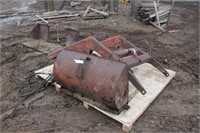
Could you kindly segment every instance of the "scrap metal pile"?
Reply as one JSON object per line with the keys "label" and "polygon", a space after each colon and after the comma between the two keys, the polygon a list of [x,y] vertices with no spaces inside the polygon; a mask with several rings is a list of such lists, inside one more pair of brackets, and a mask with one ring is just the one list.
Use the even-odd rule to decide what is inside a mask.
{"label": "scrap metal pile", "polygon": [[54,78],[57,83],[64,87],[72,92],[77,93],[94,101],[102,104],[112,112],[118,114],[125,109],[129,109],[128,103],[129,81],[144,95],[148,93],[134,75],[133,71],[130,69],[141,64],[145,63],[149,63],[159,70],[162,73],[166,76],[169,76],[169,73],[154,59],[148,54],[143,51],[121,36],[119,35],[107,39],[101,42],[100,42],[93,37],[89,37],[80,41],[76,42],[71,45],[64,48],[58,51],[53,52],[50,56],[53,59],[55,59],[53,71]]}

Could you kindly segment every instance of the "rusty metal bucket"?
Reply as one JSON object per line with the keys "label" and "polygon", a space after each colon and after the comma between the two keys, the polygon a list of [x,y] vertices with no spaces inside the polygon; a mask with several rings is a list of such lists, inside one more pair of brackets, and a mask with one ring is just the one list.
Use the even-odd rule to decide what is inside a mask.
{"label": "rusty metal bucket", "polygon": [[166,76],[169,76],[169,74],[165,69],[164,67],[163,67],[154,59],[148,54],[140,49],[130,42],[126,40],[126,39],[119,35],[107,39],[101,42],[101,43],[109,49],[123,62],[127,64],[129,68],[131,68],[139,65],[144,63],[148,63],[152,65],[156,68]]}
{"label": "rusty metal bucket", "polygon": [[[86,88],[79,89],[83,91],[85,89],[89,92],[95,89],[95,84],[99,85],[98,84],[98,80],[109,77],[117,72],[122,72],[123,70],[119,68],[114,67],[115,63],[113,62],[120,62],[126,64],[126,74],[123,74],[124,80],[123,78],[119,78],[118,82],[123,85],[118,85],[118,90],[123,90],[124,86],[123,82],[127,83],[129,80],[143,95],[146,94],[146,90],[144,88],[134,75],[131,68],[139,65],[145,63],[149,63],[155,67],[166,76],[169,76],[168,72],[154,59],[150,55],[138,48],[134,45],[121,36],[115,36],[105,40],[101,42],[97,41],[94,37],[89,37],[73,44],[58,51],[54,52],[50,54],[50,58],[55,58],[57,57],[56,61],[58,66],[58,61],[63,67],[62,61],[66,60],[65,63],[65,67],[59,69],[64,71],[55,71],[54,75],[55,74],[61,73],[58,78],[62,79],[61,83],[66,87],[71,88],[76,92],[79,87],[83,86]],[[65,50],[75,51],[81,53],[76,53],[75,57],[79,57],[80,59],[84,60],[88,57],[93,57],[96,61],[97,59],[106,60],[102,58],[105,58],[113,61],[112,67],[100,67],[101,65],[105,65],[104,61],[99,60],[94,68],[92,67],[93,70],[90,71],[90,64],[87,68],[92,74],[87,76],[95,77],[95,74],[103,74],[101,78],[92,78],[94,80],[87,80],[83,79],[81,83],[85,83],[89,86],[86,87],[82,85],[78,82],[77,89],[67,85],[73,85],[69,81],[69,77],[63,76],[67,73],[64,73],[66,70],[73,75],[79,75],[78,77],[81,78],[83,75],[74,70],[77,66],[70,64],[73,63],[68,61],[73,59],[69,53],[67,54]],[[86,95],[93,99],[97,99],[101,102],[110,107],[120,112],[126,104],[120,104],[121,106],[117,105],[116,101],[109,101],[109,99],[104,100],[98,97],[99,93],[92,93],[92,95]],[[99,95],[102,97],[104,96],[109,97],[106,95],[110,94],[109,89],[114,82],[107,82],[107,86],[104,86],[105,91]],[[81,71],[85,66],[83,65],[77,69]],[[66,64],[72,65],[73,67],[68,68]],[[124,95],[124,98],[127,99],[127,95]],[[65,51],[65,57],[63,52],[61,51]],[[111,69],[113,73],[109,73]],[[115,76],[121,77],[119,74]],[[82,94],[86,94],[83,92],[79,92]],[[112,96],[112,98],[116,98],[116,96]],[[123,100],[123,97],[119,98]],[[64,58],[68,55],[69,57]],[[122,93],[126,94],[125,91]],[[62,55],[59,54],[62,53]]]}
{"label": "rusty metal bucket", "polygon": [[127,107],[128,99],[128,72],[127,65],[124,63],[112,60],[110,60],[91,55],[86,54],[68,50],[63,50],[59,52],[55,61],[53,71],[54,77],[57,82],[71,91],[79,93],[86,97],[90,98],[105,105],[109,108],[119,113]]}
{"label": "rusty metal bucket", "polygon": [[[126,63],[129,69],[128,74],[128,79],[143,95],[146,94],[146,91],[140,82],[136,78],[131,70],[131,68],[144,63],[149,63],[151,64],[164,74],[165,76],[169,76],[168,72],[154,59],[148,54],[145,52],[141,50],[131,43],[121,36],[119,35],[111,38],[109,38],[101,42],[97,41],[94,37],[89,37],[73,44],[70,46],[63,49],[66,49],[76,51],[87,54],[93,54],[93,52],[96,52],[98,56],[105,58],[123,62]],[[51,58],[55,58],[58,54],[61,51],[53,52],[50,56]]]}
{"label": "rusty metal bucket", "polygon": [[50,26],[48,24],[40,23],[39,22],[27,36],[29,38],[37,39],[37,40],[41,39],[47,41],[48,41]]}

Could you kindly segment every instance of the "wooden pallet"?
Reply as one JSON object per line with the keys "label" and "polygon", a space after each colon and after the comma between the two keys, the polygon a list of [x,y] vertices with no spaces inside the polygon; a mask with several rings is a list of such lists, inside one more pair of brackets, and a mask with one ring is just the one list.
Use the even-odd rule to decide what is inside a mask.
{"label": "wooden pallet", "polygon": [[[170,70],[166,70],[169,72],[169,77],[166,77],[155,68],[149,64],[146,63],[133,68],[132,69],[134,73],[134,74],[145,88],[147,92],[145,95],[143,95],[137,91],[135,87],[131,84],[129,82],[129,101],[128,105],[131,107],[127,110],[122,111],[119,115],[118,115],[108,112],[97,107],[95,105],[88,102],[83,98],[76,94],[69,93],[69,95],[71,95],[83,101],[83,104],[85,108],[89,109],[89,107],[92,107],[97,110],[108,116],[121,123],[122,123],[122,130],[126,132],[129,132],[132,128],[133,124],[142,114],[153,101],[163,90],[166,86],[172,79],[175,75],[175,72]],[[53,69],[53,65],[51,65],[37,71],[35,72],[45,72],[52,73]],[[45,78],[44,75],[38,75],[44,78]]]}

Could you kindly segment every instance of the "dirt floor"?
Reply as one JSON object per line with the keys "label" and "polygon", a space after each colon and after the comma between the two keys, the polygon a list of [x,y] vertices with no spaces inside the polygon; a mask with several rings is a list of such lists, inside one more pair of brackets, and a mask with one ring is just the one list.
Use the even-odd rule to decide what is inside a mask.
{"label": "dirt floor", "polygon": [[[162,32],[152,26],[134,20],[129,14],[130,5],[120,5],[119,14],[110,16],[106,19],[98,20],[83,20],[79,19],[71,21],[59,20],[50,23],[51,27],[51,41],[55,40],[56,33],[55,24],[58,23],[62,43],[66,41],[65,35],[62,26],[74,26],[80,28],[80,40],[89,36],[93,36],[100,40],[119,34],[147,52],[160,62],[164,67],[176,71],[177,75],[144,113],[134,124],[131,132],[199,132],[199,43],[199,4],[195,3],[176,3],[170,21],[169,25],[166,30],[180,30],[173,33],[166,32]],[[27,108],[23,107],[17,109],[10,115],[1,120],[1,132],[123,132],[121,129],[121,124],[102,114],[94,109],[86,110],[83,106],[81,102],[67,95],[59,93],[50,87],[45,91],[45,95],[40,99],[34,102]],[[21,25],[17,25],[19,18],[15,18],[7,20],[11,18],[0,19],[1,32],[1,46],[0,44],[1,52],[1,97],[0,104],[1,113],[6,111],[20,100],[17,94],[17,90],[27,76],[34,71],[52,63],[47,57],[47,55],[32,49],[26,47],[20,42],[31,30],[34,26],[34,23],[27,23],[23,20]],[[21,8],[21,4],[16,4],[18,0],[8,2],[4,0],[0,2],[2,11],[16,10]],[[42,12],[44,9],[44,3],[41,1],[28,6],[28,11]]]}

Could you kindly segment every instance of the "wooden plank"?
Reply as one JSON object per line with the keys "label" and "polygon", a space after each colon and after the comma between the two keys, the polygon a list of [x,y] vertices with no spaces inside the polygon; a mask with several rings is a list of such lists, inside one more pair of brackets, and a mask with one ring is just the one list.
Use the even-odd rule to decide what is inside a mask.
{"label": "wooden plank", "polygon": [[43,18],[38,15],[35,16],[37,17],[44,22],[48,24],[48,21],[44,20]]}
{"label": "wooden plank", "polygon": [[154,23],[155,22],[149,21],[150,23],[151,24],[162,31],[165,32],[166,30]]}
{"label": "wooden plank", "polygon": [[81,17],[84,18],[90,9],[90,6],[88,6],[83,16]]}
{"label": "wooden plank", "polygon": [[[84,101],[84,99],[79,99],[83,101],[85,107],[88,108],[90,106],[119,122],[122,124],[122,130],[129,132],[132,128],[133,123],[137,120],[158,95],[161,93],[166,86],[172,79],[175,75],[175,72],[171,70],[167,70],[169,73],[169,77],[166,77],[155,68],[151,65],[146,63],[133,68],[132,69],[134,74],[144,87],[147,92],[144,96],[140,93],[135,93],[136,92],[136,88],[131,84],[129,84],[129,97],[133,92],[135,94],[134,97],[130,100],[128,104],[131,107],[127,110],[122,111],[119,115],[103,110],[88,102]],[[36,72],[52,72],[53,70],[53,65],[52,65],[45,68],[39,70]],[[71,95],[77,98],[79,97],[73,94]]]}
{"label": "wooden plank", "polygon": [[157,6],[156,2],[154,1],[153,0],[155,10],[156,18],[158,26],[160,26],[160,23],[158,15]]}
{"label": "wooden plank", "polygon": [[110,15],[106,12],[97,10],[97,9],[90,8],[90,10],[91,10],[102,15],[107,17],[108,16]]}
{"label": "wooden plank", "polygon": [[[171,8],[172,7],[168,6],[162,9],[158,9],[157,13],[158,15],[166,12],[170,10]],[[153,13],[152,15],[151,13],[149,17],[152,18],[156,16],[156,13]]]}
{"label": "wooden plank", "polygon": [[[125,110],[118,115],[102,110],[90,104],[89,105],[98,110],[106,115],[127,126],[128,127],[134,123],[142,114],[153,101],[161,92],[171,80],[175,75],[175,72],[170,70],[168,70],[170,76],[168,77],[163,76],[161,73],[149,64],[144,64],[133,68],[133,70],[135,75],[144,87],[146,89],[147,93],[146,95],[142,95],[141,93],[137,93],[131,100],[128,105],[130,106],[130,109],[129,110]],[[128,88],[130,89],[133,89],[134,85],[133,87]]]}
{"label": "wooden plank", "polygon": [[68,15],[63,15],[53,16],[49,16],[42,18],[45,19],[52,19],[65,18],[74,17],[78,17],[79,14],[66,14]]}

